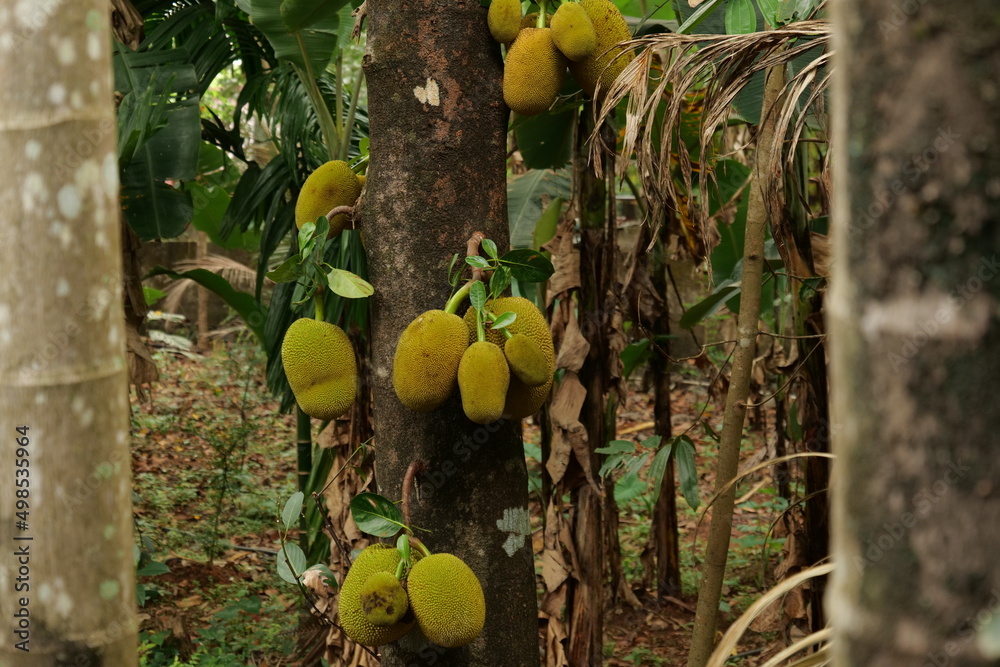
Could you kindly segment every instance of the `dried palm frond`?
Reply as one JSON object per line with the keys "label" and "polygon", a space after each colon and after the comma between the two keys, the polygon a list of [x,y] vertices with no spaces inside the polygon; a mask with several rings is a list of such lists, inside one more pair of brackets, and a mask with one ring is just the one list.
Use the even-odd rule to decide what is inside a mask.
{"label": "dried palm frond", "polygon": [[[199,258],[177,261],[173,268],[179,272],[189,271],[195,269],[203,269],[219,275],[229,282],[236,289],[251,292],[255,289],[256,281],[256,270],[231,258],[213,254],[209,254]],[[177,312],[186,290],[197,283],[186,279],[172,282],[165,290],[166,296],[161,305],[161,309],[167,312]],[[271,283],[270,279],[265,279],[265,283]]]}
{"label": "dried palm frond", "polygon": [[[784,164],[792,160],[810,108],[820,108],[829,80],[829,58],[830,24],[823,19],[797,22],[775,30],[737,35],[687,35],[670,33],[650,35],[627,43],[640,50],[603,95],[600,106],[594,108],[598,127],[611,116],[618,104],[627,98],[622,154],[635,157],[638,175],[649,204],[647,211],[653,221],[661,220],[663,209],[694,191],[694,173],[698,174],[701,205],[696,217],[703,237],[708,239],[709,197],[704,196],[715,177],[712,162],[708,157],[716,131],[731,118],[736,97],[758,72],[786,64],[805,53],[822,46],[824,52],[789,79],[775,108],[778,117],[766,188],[770,205],[780,200],[781,176]],[[687,146],[680,138],[680,127],[692,94],[700,96],[699,164],[695,164]],[[612,146],[603,145],[596,131],[590,139],[591,157],[599,174],[603,172],[603,162]],[[676,164],[686,193],[679,193],[672,169]],[[617,161],[617,176],[622,177],[629,165],[628,160]],[[654,145],[655,129],[660,129],[658,145]]]}

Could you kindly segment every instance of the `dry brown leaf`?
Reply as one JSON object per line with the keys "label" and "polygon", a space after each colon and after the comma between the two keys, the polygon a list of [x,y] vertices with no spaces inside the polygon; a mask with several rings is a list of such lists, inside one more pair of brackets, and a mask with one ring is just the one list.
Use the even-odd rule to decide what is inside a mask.
{"label": "dry brown leaf", "polygon": [[574,232],[572,224],[565,224],[557,232],[556,236],[542,248],[552,253],[551,259],[554,269],[554,273],[549,279],[547,287],[546,306],[550,306],[554,299],[564,293],[581,286],[580,273],[580,255],[573,242]]}
{"label": "dry brown leaf", "polygon": [[590,350],[590,344],[583,335],[580,329],[575,309],[569,308],[569,315],[564,334],[560,344],[555,367],[566,369],[575,373],[581,369]]}

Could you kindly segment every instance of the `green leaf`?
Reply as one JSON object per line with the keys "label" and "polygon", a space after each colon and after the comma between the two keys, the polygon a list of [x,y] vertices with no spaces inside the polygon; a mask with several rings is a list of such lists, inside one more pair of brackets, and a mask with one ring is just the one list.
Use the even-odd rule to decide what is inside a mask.
{"label": "green leaf", "polygon": [[551,262],[539,251],[528,248],[523,248],[510,251],[500,258],[500,262],[510,268],[512,276],[520,282],[545,282],[554,272],[554,268]]}
{"label": "green leaf", "polygon": [[696,510],[701,505],[698,491],[698,475],[695,460],[695,452],[694,445],[688,436],[679,436],[676,440],[675,448],[676,463],[682,494],[691,509]]}
{"label": "green leaf", "polygon": [[484,269],[488,269],[490,265],[489,261],[483,257],[476,255],[478,256],[472,256],[466,257],[466,263],[471,266],[475,268]]}
{"label": "green leaf", "polygon": [[487,299],[485,287],[482,282],[477,280],[472,284],[469,297],[472,305],[477,311],[481,311],[485,307],[486,299]]}
{"label": "green leaf", "polygon": [[246,324],[262,343],[266,344],[264,334],[264,324],[267,319],[268,307],[257,301],[252,295],[234,289],[230,283],[220,276],[204,269],[195,269],[184,272],[177,272],[158,265],[147,277],[159,275],[166,275],[176,280],[189,279],[208,289],[220,297],[241,316]]}
{"label": "green leaf", "polygon": [[334,268],[327,274],[327,278],[330,289],[339,296],[350,299],[356,299],[370,297],[374,292],[374,288],[370,283],[353,273],[345,270]]}
{"label": "green leaf", "polygon": [[347,0],[283,0],[280,5],[280,12],[284,26],[290,32],[295,32],[316,25],[338,11],[343,5],[347,4]]}
{"label": "green leaf", "polygon": [[290,530],[298,521],[301,511],[304,499],[304,492],[297,492],[290,497],[286,503],[282,511],[281,516],[283,524],[286,530]]}
{"label": "green leaf", "polygon": [[532,246],[534,249],[539,250],[555,236],[562,213],[562,209],[565,202],[564,198],[558,197],[551,201],[538,221],[534,231]]}
{"label": "green leaf", "polygon": [[742,34],[748,34],[757,31],[757,20],[755,8],[752,0],[728,0],[726,8],[726,28],[727,34],[733,35]]}
{"label": "green leaf", "polygon": [[702,320],[717,311],[727,300],[740,291],[740,285],[728,282],[719,286],[714,293],[689,309],[681,319],[680,324],[682,328],[689,329],[695,326]]}
{"label": "green leaf", "polygon": [[327,585],[335,589],[339,586],[335,576],[329,568],[328,566],[322,563],[318,563],[311,566],[305,571],[319,571],[322,576],[322,581]]}
{"label": "green leaf", "polygon": [[303,275],[303,271],[300,265],[298,255],[292,255],[287,258],[276,268],[265,275],[275,283],[293,282]]}
{"label": "green leaf", "polygon": [[721,4],[723,0],[707,0],[701,3],[694,12],[690,14],[686,20],[680,25],[676,31],[677,34],[692,34],[693,30],[717,8]]}
{"label": "green leaf", "polygon": [[493,272],[490,282],[490,293],[492,298],[499,298],[511,283],[511,273],[506,267],[500,266]]}
{"label": "green leaf", "polygon": [[653,491],[653,503],[655,506],[661,491],[663,477],[673,450],[674,441],[672,440],[659,449],[654,457],[648,472],[648,479]]}
{"label": "green leaf", "polygon": [[405,528],[401,512],[397,506],[387,499],[377,494],[366,492],[356,496],[351,500],[350,507],[352,516],[355,522],[363,532],[380,537],[390,537],[396,535],[400,530]]}
{"label": "green leaf", "polygon": [[287,542],[276,556],[277,572],[280,578],[290,584],[295,584],[297,580],[305,570],[307,561],[304,553],[298,545],[292,542]]}
{"label": "green leaf", "polygon": [[143,292],[145,301],[147,306],[151,306],[166,296],[166,292],[155,288],[143,285]]}
{"label": "green leaf", "polygon": [[778,25],[778,12],[780,0],[756,0],[759,9],[764,18],[766,25],[769,29],[775,29]]}
{"label": "green leaf", "polygon": [[545,210],[553,199],[562,198],[567,201],[571,195],[571,181],[568,169],[554,170],[532,170],[508,180],[507,188],[508,194],[508,215],[510,234],[510,243],[512,248],[533,248],[535,228]]}
{"label": "green leaf", "polygon": [[136,576],[155,576],[163,574],[170,573],[171,571],[169,567],[163,563],[157,562],[150,562],[136,572]]}
{"label": "green leaf", "polygon": [[485,251],[488,256],[494,259],[498,259],[498,251],[495,242],[489,239],[484,239],[481,244],[481,248]]}
{"label": "green leaf", "polygon": [[616,440],[608,443],[607,447],[597,448],[594,450],[596,453],[603,454],[630,453],[635,453],[635,443],[625,440]]}
{"label": "green leaf", "polygon": [[512,324],[516,319],[516,313],[510,312],[505,312],[501,314],[491,323],[490,328],[495,331],[504,329]]}
{"label": "green leaf", "polygon": [[[519,151],[526,166],[530,169],[560,169],[569,162],[572,152],[574,129],[574,118],[577,113],[576,107],[558,112],[546,111],[540,114],[525,118],[515,126],[514,133]],[[567,85],[574,85],[568,80]]]}
{"label": "green leaf", "polygon": [[[309,27],[296,32],[288,30],[281,15],[281,0],[251,0],[251,21],[267,38],[279,59],[289,61],[300,67],[305,68],[306,57],[299,43],[300,35],[313,72],[317,76],[325,69],[337,47],[341,28],[341,14],[335,11]],[[347,0],[332,0],[338,10],[343,8]]]}

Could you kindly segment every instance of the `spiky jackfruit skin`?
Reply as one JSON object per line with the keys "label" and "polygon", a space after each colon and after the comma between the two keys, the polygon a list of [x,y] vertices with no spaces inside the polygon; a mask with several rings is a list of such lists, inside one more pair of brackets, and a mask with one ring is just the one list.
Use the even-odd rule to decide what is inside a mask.
{"label": "spiky jackfruit skin", "polygon": [[569,68],[577,82],[588,95],[593,96],[599,80],[605,91],[634,57],[633,51],[615,45],[631,38],[627,23],[619,10],[611,0],[580,0],[578,4],[586,13],[590,19],[596,33],[596,47],[591,55],[577,62],[571,62]]}
{"label": "spiky jackfruit skin", "polygon": [[[346,162],[339,160],[333,160],[322,165],[309,175],[304,184],[296,202],[295,213],[296,224],[299,229],[308,222],[315,222],[321,216],[325,216],[336,206],[353,206],[361,192],[361,186],[357,177]],[[339,214],[330,221],[330,236],[335,236],[343,230],[347,222],[347,215]]]}
{"label": "spiky jackfruit skin", "polygon": [[452,554],[440,553],[424,557],[413,566],[408,576],[407,587],[411,607],[421,630],[426,637],[437,645],[447,648],[454,648],[466,645],[475,639],[484,627],[486,611],[484,594],[479,580],[468,565]]}
{"label": "spiky jackfruit skin", "polygon": [[459,365],[469,344],[468,331],[461,317],[438,310],[432,310],[424,313],[411,322],[402,333],[396,347],[393,363],[393,385],[397,396],[404,406],[417,412],[430,412],[441,406],[456,389]]}
{"label": "spiky jackfruit skin", "polygon": [[579,61],[594,54],[597,44],[597,37],[593,25],[586,11],[578,4],[574,2],[567,2],[559,7],[552,17],[551,27],[553,36],[553,40],[557,48],[571,61]]}
{"label": "spiky jackfruit skin", "polygon": [[517,334],[505,341],[503,351],[512,374],[529,387],[535,387],[544,384],[550,377],[547,359],[538,344],[524,334]]}
{"label": "spiky jackfruit skin", "polygon": [[306,318],[294,321],[288,329],[282,342],[281,356],[285,374],[298,404],[305,413],[314,418],[324,420],[336,419],[348,411],[355,400],[357,389],[357,367],[353,348],[347,334],[337,325]]}
{"label": "spiky jackfruit skin", "polygon": [[471,344],[462,356],[458,371],[458,382],[464,412],[471,421],[481,424],[492,424],[503,415],[507,391],[510,380],[510,371],[502,348],[495,344],[487,341],[478,341]]}
{"label": "spiky jackfruit skin", "polygon": [[377,573],[386,572],[394,573],[401,557],[394,547],[385,544],[377,543],[365,548],[351,566],[340,590],[339,607],[340,625],[348,636],[356,642],[369,646],[378,646],[397,640],[412,628],[415,620],[410,616],[404,616],[403,620],[388,626],[375,625],[367,619],[362,607],[361,598],[362,591],[369,578]]}
{"label": "spiky jackfruit skin", "polygon": [[364,186],[366,181],[366,175],[362,174],[357,174],[357,176],[356,177],[360,187],[363,189]]}
{"label": "spiky jackfruit skin", "polygon": [[376,572],[366,580],[361,590],[360,599],[362,610],[367,621],[374,625],[382,627],[390,626],[402,619],[408,608],[408,600],[407,595],[400,582],[396,577],[394,572]]}
{"label": "spiky jackfruit skin", "polygon": [[488,15],[488,26],[492,36],[499,43],[507,44],[513,41],[520,30],[522,17],[520,0],[493,0],[489,6]]}
{"label": "spiky jackfruit skin", "polygon": [[509,108],[519,114],[526,116],[536,115],[548,109],[556,99],[564,79],[567,60],[556,48],[549,28],[525,28],[520,32],[508,51],[503,73],[503,89],[504,99]]}
{"label": "spiky jackfruit skin", "polygon": [[[535,387],[528,386],[515,376],[511,376],[503,415],[513,419],[521,419],[536,413],[544,403],[551,389],[553,375],[555,371],[555,353],[550,331],[544,316],[531,301],[522,297],[502,297],[486,304],[488,308],[497,315],[507,312],[513,312],[518,316],[507,329],[513,334],[523,333],[532,339],[539,347],[545,356],[548,366],[547,379],[545,383]],[[465,322],[469,330],[470,341],[476,340],[476,329],[475,310],[471,308],[465,313]],[[501,346],[506,346],[502,332],[487,330],[487,340]]]}

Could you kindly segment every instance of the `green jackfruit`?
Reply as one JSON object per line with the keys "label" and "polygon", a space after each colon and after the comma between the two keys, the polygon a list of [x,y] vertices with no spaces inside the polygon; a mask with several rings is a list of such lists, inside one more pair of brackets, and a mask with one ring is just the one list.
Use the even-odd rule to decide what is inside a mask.
{"label": "green jackfruit", "polygon": [[634,57],[631,50],[616,45],[631,38],[627,23],[619,10],[611,0],[580,0],[578,4],[586,13],[590,19],[596,33],[596,47],[593,54],[569,65],[572,74],[583,90],[590,96],[594,94],[599,81],[603,90],[606,90]]}
{"label": "green jackfruit", "polygon": [[421,630],[426,637],[437,645],[447,648],[464,646],[474,640],[484,628],[486,610],[483,590],[475,574],[462,560],[451,554],[440,553],[424,557],[413,566],[408,576],[407,587],[411,607]]}
{"label": "green jackfruit", "polygon": [[504,100],[511,110],[525,116],[536,115],[548,109],[557,97],[565,76],[566,59],[556,48],[552,38],[552,30],[548,28],[525,28],[520,32],[508,51],[503,73],[503,88]]}
{"label": "green jackfruit", "polygon": [[357,388],[357,368],[354,351],[348,336],[336,325],[307,318],[294,321],[287,331],[282,343],[281,355],[285,373],[296,400],[304,412],[312,417],[323,420],[337,419],[348,411],[355,400]]}
{"label": "green jackfruit", "polygon": [[518,379],[530,387],[540,386],[550,379],[550,375],[547,360],[539,345],[533,340],[524,334],[517,334],[505,341],[503,352],[511,371]]}
{"label": "green jackfruit", "polygon": [[[361,192],[361,185],[357,177],[345,161],[335,160],[326,163],[315,170],[305,181],[296,202],[295,213],[296,224],[298,228],[309,222],[315,222],[321,216],[325,216],[336,206],[353,206]],[[335,236],[343,230],[347,222],[347,216],[339,213],[330,222],[330,236]]]}
{"label": "green jackfruit", "polygon": [[471,421],[481,424],[491,424],[502,416],[510,379],[510,371],[502,349],[496,344],[486,341],[472,343],[462,356],[458,371],[458,382],[465,414]]}
{"label": "green jackfruit", "polygon": [[360,596],[361,607],[367,621],[374,625],[383,627],[390,626],[402,619],[408,608],[407,594],[393,572],[387,572],[374,573],[366,580],[362,588]]}
{"label": "green jackfruit", "polygon": [[[532,339],[542,351],[548,363],[548,378],[544,384],[531,388],[515,376],[511,376],[504,411],[504,415],[513,419],[521,419],[531,415],[538,411],[550,393],[555,366],[555,353],[550,331],[544,316],[532,302],[522,297],[503,297],[488,303],[487,307],[494,313],[499,315],[504,312],[514,312],[518,318],[507,328],[513,334],[523,333]],[[469,330],[470,341],[476,340],[476,329],[475,310],[471,308],[465,313],[465,322]],[[501,346],[506,346],[502,332],[487,330],[487,340]]]}
{"label": "green jackfruit", "polygon": [[597,37],[593,25],[586,11],[578,4],[574,2],[567,2],[559,7],[552,17],[552,32],[553,40],[557,48],[571,61],[579,61],[593,54],[597,45]]}
{"label": "green jackfruit", "polygon": [[497,42],[505,44],[512,42],[519,32],[521,24],[521,0],[492,0],[488,12],[488,26],[492,36]]}
{"label": "green jackfruit", "polygon": [[456,315],[439,310],[431,310],[424,313],[410,323],[402,333],[398,341],[393,362],[393,386],[400,401],[409,409],[421,412],[430,412],[441,406],[456,389],[459,365],[469,343],[467,331],[462,319]]}
{"label": "green jackfruit", "polygon": [[339,607],[340,624],[346,634],[356,642],[369,646],[378,646],[397,640],[410,630],[415,620],[409,616],[404,616],[402,620],[388,626],[375,625],[367,619],[361,600],[362,592],[369,578],[378,573],[385,572],[394,573],[400,560],[399,552],[394,547],[379,543],[366,547],[351,566],[340,590]]}

